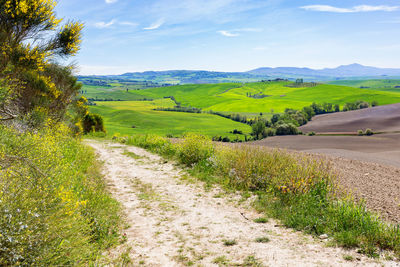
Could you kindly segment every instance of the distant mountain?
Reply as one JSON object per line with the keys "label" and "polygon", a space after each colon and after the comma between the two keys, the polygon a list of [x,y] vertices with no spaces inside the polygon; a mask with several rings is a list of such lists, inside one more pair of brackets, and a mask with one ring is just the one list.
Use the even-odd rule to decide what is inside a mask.
{"label": "distant mountain", "polygon": [[336,68],[314,69],[308,68],[286,67],[280,67],[274,68],[266,67],[260,68],[246,72],[218,72],[208,71],[186,70],[152,71],[127,73],[120,75],[90,76],[80,76],[80,80],[92,83],[97,83],[102,79],[118,81],[133,82],[149,82],[157,84],[181,84],[210,83],[233,82],[250,82],[280,78],[289,79],[293,80],[298,78],[302,78],[306,81],[326,81],[348,79],[356,80],[357,79],[369,79],[387,77],[400,78],[400,69],[380,68],[365,66],[358,64],[352,64],[348,65],[343,65]]}
{"label": "distant mountain", "polygon": [[352,64],[348,65],[343,65],[336,68],[315,69],[305,68],[286,67],[270,68],[260,68],[247,72],[256,75],[278,76],[280,75],[285,77],[289,76],[296,77],[304,76],[309,77],[311,76],[317,78],[319,77],[325,80],[328,78],[340,78],[363,77],[393,76],[400,76],[400,69],[384,68],[380,68],[365,66],[358,64]]}

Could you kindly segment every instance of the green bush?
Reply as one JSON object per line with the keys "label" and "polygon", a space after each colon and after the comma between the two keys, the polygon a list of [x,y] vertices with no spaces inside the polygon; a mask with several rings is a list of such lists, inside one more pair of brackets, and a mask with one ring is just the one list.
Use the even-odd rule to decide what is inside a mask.
{"label": "green bush", "polygon": [[278,126],[277,125],[276,131],[276,135],[297,135],[299,132],[297,128],[294,124],[290,123],[284,123]]}
{"label": "green bush", "polygon": [[369,136],[373,135],[373,131],[372,130],[368,128],[368,129],[365,130],[364,134],[368,136]]}
{"label": "green bush", "polygon": [[45,129],[35,133],[21,133],[0,125],[0,265],[33,265],[37,266],[62,265],[84,265],[96,260],[101,251],[117,241],[119,226],[119,204],[109,196],[105,188],[105,184],[99,170],[99,166],[92,151],[75,140],[69,137],[66,129],[61,125],[52,130]]}
{"label": "green bush", "polygon": [[104,125],[103,119],[100,115],[92,113],[87,113],[83,118],[83,122],[82,120],[83,125],[83,129],[85,134],[92,132],[106,132]]}
{"label": "green bush", "polygon": [[192,134],[187,134],[182,142],[178,144],[177,155],[180,162],[188,166],[198,163],[207,159],[212,155],[214,151],[212,141],[208,138],[202,135]]}
{"label": "green bush", "polygon": [[313,131],[309,132],[306,134],[309,136],[314,136],[317,134]]}
{"label": "green bush", "polygon": [[363,136],[364,134],[362,130],[358,130],[357,133],[358,136]]}

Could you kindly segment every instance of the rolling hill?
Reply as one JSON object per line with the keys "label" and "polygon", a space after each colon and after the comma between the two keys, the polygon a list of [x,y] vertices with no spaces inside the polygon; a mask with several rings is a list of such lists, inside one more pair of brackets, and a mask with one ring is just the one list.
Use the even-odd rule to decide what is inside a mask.
{"label": "rolling hill", "polygon": [[120,75],[90,76],[79,76],[79,80],[87,84],[96,85],[100,82],[106,80],[110,81],[138,83],[144,82],[151,83],[156,86],[166,84],[191,84],[214,83],[239,82],[254,82],[264,80],[280,78],[289,79],[303,78],[306,81],[324,81],[348,79],[366,79],[394,77],[400,77],[400,69],[388,68],[380,68],[365,66],[358,64],[351,64],[349,65],[343,65],[336,68],[314,69],[309,68],[287,67],[279,67],[275,68],[265,67],[259,68],[245,72],[224,72],[193,70],[177,70],[159,71],[131,72]]}

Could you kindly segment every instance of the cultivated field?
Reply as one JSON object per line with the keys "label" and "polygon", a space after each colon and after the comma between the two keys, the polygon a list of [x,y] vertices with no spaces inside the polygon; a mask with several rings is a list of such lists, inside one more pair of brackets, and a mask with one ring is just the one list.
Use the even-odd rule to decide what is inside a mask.
{"label": "cultivated field", "polygon": [[329,163],[338,175],[341,186],[346,190],[353,192],[356,199],[365,199],[368,207],[378,212],[388,219],[396,222],[400,221],[399,195],[400,187],[400,103],[391,105],[382,106],[361,110],[316,116],[309,124],[301,127],[301,131],[314,131],[318,133],[355,133],[357,129],[371,128],[381,132],[393,132],[368,136],[325,135],[319,136],[284,136],[268,138],[264,140],[248,143],[252,145],[279,148],[284,148],[313,154]]}
{"label": "cultivated field", "polygon": [[317,133],[348,133],[353,134],[360,130],[364,130],[368,128],[372,129],[375,132],[391,132],[400,131],[400,104],[394,104],[390,105],[380,106],[370,108],[352,111],[320,115],[316,116],[309,123],[299,128],[304,132],[308,132],[313,131]]}

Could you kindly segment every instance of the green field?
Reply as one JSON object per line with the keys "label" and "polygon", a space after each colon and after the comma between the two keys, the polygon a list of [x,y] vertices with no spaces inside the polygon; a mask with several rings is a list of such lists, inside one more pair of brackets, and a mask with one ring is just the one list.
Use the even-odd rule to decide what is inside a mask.
{"label": "green field", "polygon": [[360,88],[376,90],[383,91],[400,93],[400,80],[396,79],[375,79],[371,80],[346,80],[334,81],[327,83],[330,84],[348,86]]}
{"label": "green field", "polygon": [[[181,85],[127,91],[121,86],[114,87],[84,86],[88,97],[102,99],[126,100],[130,101],[108,102],[96,101],[97,106],[91,107],[92,111],[104,116],[107,128],[110,133],[132,134],[137,133],[155,133],[163,135],[170,134],[175,136],[187,132],[200,132],[212,136],[216,135],[229,136],[229,131],[236,129],[241,130],[245,133],[250,133],[250,127],[215,115],[160,111],[151,110],[156,107],[172,107],[176,104],[172,100],[163,98],[173,96],[182,106],[200,108],[206,111],[210,110],[230,114],[238,113],[251,117],[257,117],[261,113],[268,118],[273,113],[281,113],[287,108],[300,109],[313,103],[322,103],[327,102],[343,106],[345,103],[360,100],[369,102],[376,101],[381,105],[400,102],[400,91],[395,90],[396,83],[391,84],[394,88],[362,88],[329,84],[319,84],[313,87],[289,87],[292,82],[283,81],[279,82],[235,83]],[[346,84],[353,85],[380,83],[372,81],[353,81]],[[140,99],[153,99],[156,101],[131,101]],[[263,98],[253,98],[248,95],[263,95]],[[137,128],[132,128],[133,124]]]}
{"label": "green field", "polygon": [[164,136],[169,135],[176,136],[180,136],[185,133],[190,132],[202,133],[211,137],[217,135],[227,136],[232,139],[237,138],[244,140],[244,135],[236,135],[229,133],[235,129],[239,130],[246,134],[250,133],[251,129],[248,125],[240,123],[214,115],[208,114],[202,114],[175,112],[155,111],[154,108],[159,107],[172,107],[176,104],[169,99],[161,99],[153,101],[117,101],[97,102],[97,106],[92,106],[90,110],[103,116],[108,133],[112,135],[118,133],[122,135],[126,135],[152,133]]}

